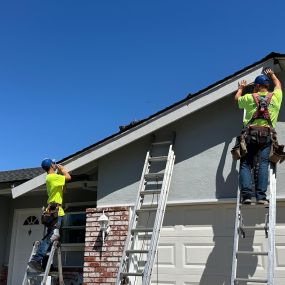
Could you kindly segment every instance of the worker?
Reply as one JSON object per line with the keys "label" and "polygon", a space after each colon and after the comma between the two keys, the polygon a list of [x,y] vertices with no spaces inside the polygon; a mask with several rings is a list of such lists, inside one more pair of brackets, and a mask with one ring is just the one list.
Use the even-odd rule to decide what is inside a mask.
{"label": "worker", "polygon": [[[272,135],[276,135],[275,128],[282,100],[282,95],[281,84],[271,68],[266,68],[263,73],[255,78],[253,94],[246,94],[242,96],[244,89],[247,85],[246,81],[242,80],[238,84],[238,89],[234,97],[240,109],[245,109],[244,128],[242,132],[242,136],[245,140],[246,149],[240,160],[239,182],[241,193],[241,203],[250,205],[253,194],[252,188],[253,182],[251,170],[254,169],[254,176],[256,204],[268,204],[268,200],[266,196],[268,181],[268,174],[269,158],[272,142]],[[269,92],[270,78],[274,86],[274,91],[271,93]]]}
{"label": "worker", "polygon": [[48,199],[47,201],[48,205],[43,214],[42,218],[42,222],[47,228],[47,233],[41,241],[38,248],[36,253],[32,257],[28,264],[29,267],[36,271],[43,271],[43,259],[45,258],[46,254],[51,247],[53,242],[60,239],[59,231],[62,223],[64,212],[62,207],[63,197],[63,189],[66,182],[71,180],[71,177],[68,171],[61,165],[55,163],[55,161],[49,158],[47,158],[42,161],[41,166],[47,173],[46,180],[46,184]]}

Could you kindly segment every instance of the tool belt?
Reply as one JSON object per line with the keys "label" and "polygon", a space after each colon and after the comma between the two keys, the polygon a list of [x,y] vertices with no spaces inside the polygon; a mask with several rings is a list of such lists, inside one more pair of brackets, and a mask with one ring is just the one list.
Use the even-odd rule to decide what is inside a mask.
{"label": "tool belt", "polygon": [[273,130],[272,128],[268,127],[250,126],[246,128],[246,143],[249,144],[249,143],[254,144],[263,145],[271,142],[271,133]]}
{"label": "tool belt", "polygon": [[269,157],[269,161],[275,163],[279,162],[283,162],[285,159],[284,145],[278,145],[277,134],[275,129],[269,127],[249,126],[242,130],[240,136],[236,137],[236,142],[234,147],[232,148],[231,153],[234,160],[238,160],[243,157],[247,154],[247,145],[250,144],[264,145],[271,142],[271,149]]}
{"label": "tool belt", "polygon": [[49,227],[53,226],[57,223],[58,217],[59,208],[61,205],[62,204],[55,203],[51,203],[45,208],[44,206],[43,209],[41,219],[41,223],[46,226]]}

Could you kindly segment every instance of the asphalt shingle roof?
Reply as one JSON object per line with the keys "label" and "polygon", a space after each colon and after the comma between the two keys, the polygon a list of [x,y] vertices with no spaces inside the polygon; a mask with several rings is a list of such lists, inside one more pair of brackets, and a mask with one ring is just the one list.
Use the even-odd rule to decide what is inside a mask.
{"label": "asphalt shingle roof", "polygon": [[45,171],[40,167],[36,168],[30,168],[22,169],[7,171],[1,171],[0,174],[0,183],[9,182],[19,181],[28,180],[33,178],[43,173]]}

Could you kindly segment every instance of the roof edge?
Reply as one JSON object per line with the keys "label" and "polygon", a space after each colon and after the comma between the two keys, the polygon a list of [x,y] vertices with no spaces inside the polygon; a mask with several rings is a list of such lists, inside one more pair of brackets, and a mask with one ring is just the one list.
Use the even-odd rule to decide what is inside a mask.
{"label": "roof edge", "polygon": [[103,139],[68,156],[61,159],[58,163],[63,163],[72,158],[86,152],[90,151],[94,147],[98,146],[103,143],[104,143],[113,138],[120,135],[125,134],[131,129],[140,125],[169,110],[183,103],[189,101],[187,100],[192,99],[205,92],[216,86],[221,84],[226,81],[238,75],[251,68],[268,60],[273,59],[277,57],[284,57],[285,59],[285,54],[278,53],[272,52],[260,60],[252,64],[247,66],[240,70],[202,89],[193,94],[189,94],[183,99],[153,114],[148,117],[138,121],[131,122],[131,127],[113,134]]}

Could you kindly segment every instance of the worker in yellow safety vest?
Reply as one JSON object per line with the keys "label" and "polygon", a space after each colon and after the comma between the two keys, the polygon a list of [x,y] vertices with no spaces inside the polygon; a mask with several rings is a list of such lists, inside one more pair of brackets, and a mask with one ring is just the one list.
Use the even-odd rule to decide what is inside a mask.
{"label": "worker in yellow safety vest", "polygon": [[[245,109],[245,116],[243,122],[244,126],[239,143],[243,146],[240,162],[239,180],[242,202],[244,204],[251,204],[253,193],[252,187],[253,183],[251,170],[254,169],[254,178],[256,200],[258,204],[269,204],[266,195],[268,180],[268,169],[273,141],[277,140],[275,129],[282,100],[282,95],[281,84],[271,68],[266,68],[261,75],[257,76],[254,82],[254,90],[252,94],[248,94],[242,95],[245,87],[248,85],[245,79],[238,83],[238,89],[234,97],[240,109]],[[273,92],[269,92],[269,87],[272,80],[274,87]]]}
{"label": "worker in yellow safety vest", "polygon": [[58,164],[52,159],[47,158],[42,161],[41,165],[43,169],[47,172],[46,180],[46,184],[48,199],[47,201],[48,205],[44,210],[42,216],[42,222],[47,228],[47,232],[43,239],[42,239],[36,252],[28,263],[29,267],[36,271],[43,271],[43,260],[46,255],[47,251],[51,248],[53,242],[60,239],[59,230],[62,223],[64,212],[62,207],[63,197],[63,189],[66,182],[71,180],[71,177],[69,173],[63,166]]}

